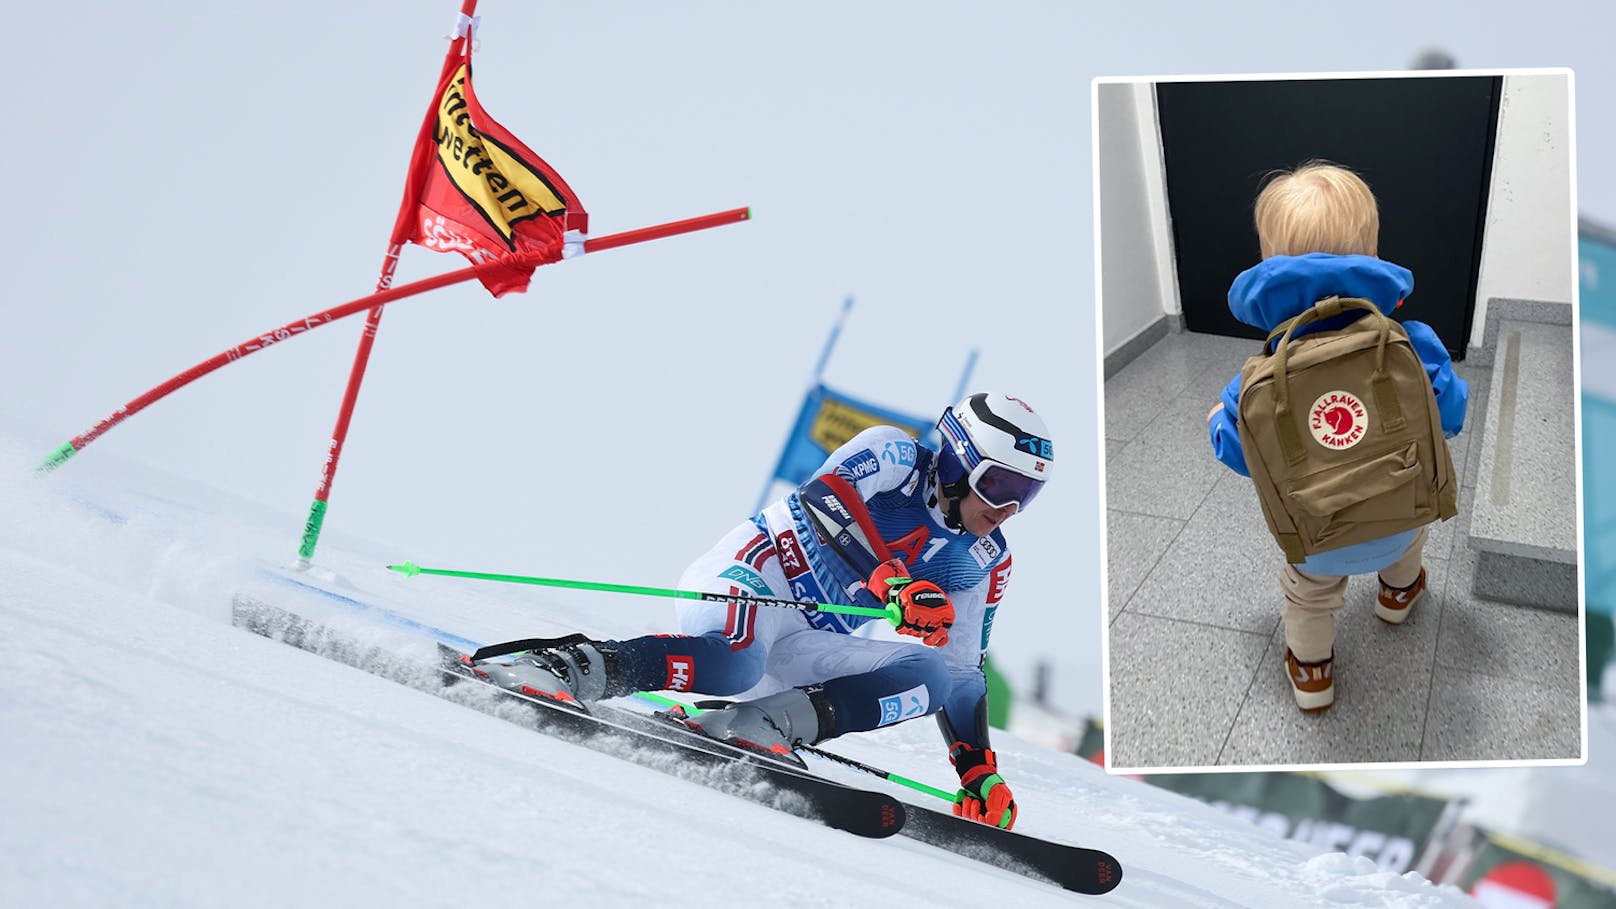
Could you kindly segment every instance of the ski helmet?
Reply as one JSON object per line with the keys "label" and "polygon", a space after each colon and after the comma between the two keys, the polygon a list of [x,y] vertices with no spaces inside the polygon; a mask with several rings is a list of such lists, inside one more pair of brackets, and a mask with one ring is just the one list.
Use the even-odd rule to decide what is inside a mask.
{"label": "ski helmet", "polygon": [[973,491],[989,505],[996,508],[1014,503],[1021,512],[1042,489],[1052,470],[1053,451],[1044,422],[1022,399],[1000,394],[977,393],[945,410],[937,425],[942,440],[937,460],[939,489],[952,500],[963,499],[967,491]]}

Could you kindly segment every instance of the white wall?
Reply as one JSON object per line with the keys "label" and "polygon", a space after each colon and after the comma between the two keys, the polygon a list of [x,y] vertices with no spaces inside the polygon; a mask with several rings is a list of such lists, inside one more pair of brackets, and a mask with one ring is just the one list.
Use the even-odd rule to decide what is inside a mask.
{"label": "white wall", "polygon": [[1574,209],[1571,75],[1567,72],[1505,76],[1504,81],[1471,340],[1472,347],[1482,343],[1488,299],[1495,297],[1517,298],[1571,304],[1576,276],[1576,234]]}
{"label": "white wall", "polygon": [[1163,316],[1177,313],[1179,308],[1165,195],[1164,172],[1152,84],[1142,83],[1096,83],[1094,103],[1096,199],[1102,344],[1108,356]]}

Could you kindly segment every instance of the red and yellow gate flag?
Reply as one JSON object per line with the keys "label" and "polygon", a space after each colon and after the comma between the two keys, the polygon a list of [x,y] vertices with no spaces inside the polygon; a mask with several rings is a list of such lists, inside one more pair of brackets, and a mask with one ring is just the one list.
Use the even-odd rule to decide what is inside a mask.
{"label": "red and yellow gate flag", "polygon": [[472,87],[469,37],[460,37],[461,55],[451,55],[417,142],[394,235],[432,250],[459,253],[476,265],[522,255],[522,264],[490,270],[479,278],[493,296],[525,291],[534,268],[583,251],[588,215],[569,186],[549,165],[490,117],[477,100]]}

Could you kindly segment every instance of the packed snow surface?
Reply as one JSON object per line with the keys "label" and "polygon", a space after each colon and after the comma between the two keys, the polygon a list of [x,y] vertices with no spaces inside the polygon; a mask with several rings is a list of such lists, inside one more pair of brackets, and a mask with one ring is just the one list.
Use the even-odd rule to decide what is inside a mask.
{"label": "packed snow surface", "polygon": [[[383,566],[419,554],[330,534],[312,571],[292,572],[273,556],[294,547],[297,522],[174,478],[104,460],[36,480],[18,462],[0,465],[8,513],[0,527],[0,724],[6,744],[0,757],[0,888],[14,905],[282,906],[295,904],[438,905],[494,893],[533,893],[588,905],[672,904],[829,906],[1064,905],[1083,898],[1141,907],[1470,906],[1459,891],[1380,871],[1368,860],[1315,854],[1191,801],[999,733],[994,743],[1021,810],[1018,831],[1106,850],[1126,869],[1122,886],[1105,898],[1082,897],[906,839],[864,840],[557,739],[233,627],[230,602],[245,595],[314,617],[406,662],[431,654],[431,640],[490,641],[577,628],[592,634],[633,635],[667,620],[667,604],[425,577],[406,579]],[[934,725],[925,720],[831,743],[850,756],[944,788],[954,781]],[[816,764],[818,770],[868,787],[891,785],[834,765]],[[907,800],[928,797],[894,787]]]}

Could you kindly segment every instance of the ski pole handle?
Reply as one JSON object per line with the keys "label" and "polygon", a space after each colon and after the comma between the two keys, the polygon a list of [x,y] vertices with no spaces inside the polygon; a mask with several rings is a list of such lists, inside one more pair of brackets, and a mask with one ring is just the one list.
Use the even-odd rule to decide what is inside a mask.
{"label": "ski pole handle", "polygon": [[822,612],[885,618],[896,628],[902,621],[901,608],[895,603],[879,608],[799,601],[742,594],[724,594],[656,587],[517,575],[429,568],[423,568],[409,561],[386,567],[409,577],[424,574],[553,587],[720,602],[737,602],[791,609],[807,612]]}

